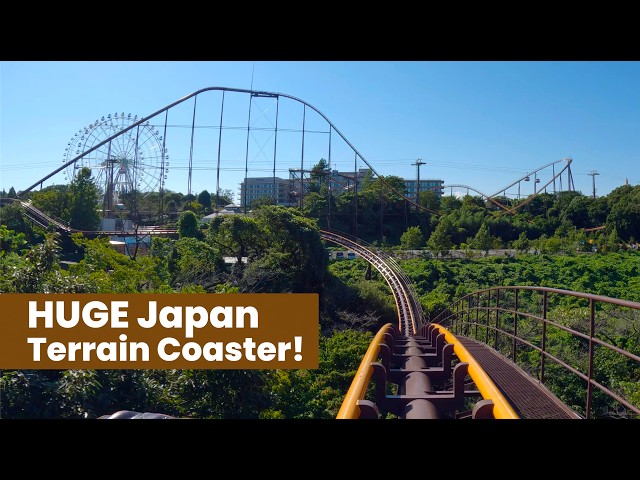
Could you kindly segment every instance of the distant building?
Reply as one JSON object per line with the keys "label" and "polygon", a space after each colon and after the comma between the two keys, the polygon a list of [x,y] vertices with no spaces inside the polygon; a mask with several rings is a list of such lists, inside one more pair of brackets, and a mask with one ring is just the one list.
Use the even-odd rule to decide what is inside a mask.
{"label": "distant building", "polygon": [[[420,179],[420,193],[430,190],[434,192],[438,197],[442,197],[444,190],[444,180],[428,179],[424,180]],[[418,184],[417,180],[409,180],[405,179],[404,181],[407,191],[406,196],[411,200],[415,201],[417,197],[418,188]]]}
{"label": "distant building", "polygon": [[[308,195],[311,186],[319,181],[325,182],[334,195],[345,192],[361,189],[363,182],[369,174],[373,180],[377,178],[370,168],[361,168],[356,172],[331,170],[322,181],[311,177],[311,170],[290,169],[290,179],[284,179],[277,177],[256,177],[248,178],[240,184],[239,206],[243,210],[245,205],[249,208],[253,201],[265,197],[275,200],[277,205],[293,206],[299,203],[301,195]],[[420,193],[430,190],[435,192],[439,198],[443,195],[445,181],[433,179],[420,179]],[[417,194],[417,180],[404,180],[408,198],[415,201]]]}
{"label": "distant building", "polygon": [[276,204],[283,205],[290,205],[289,197],[290,183],[289,179],[284,179],[277,177],[251,177],[240,183],[239,202],[240,207],[244,209],[245,206],[249,207],[253,201],[266,197],[274,200]]}

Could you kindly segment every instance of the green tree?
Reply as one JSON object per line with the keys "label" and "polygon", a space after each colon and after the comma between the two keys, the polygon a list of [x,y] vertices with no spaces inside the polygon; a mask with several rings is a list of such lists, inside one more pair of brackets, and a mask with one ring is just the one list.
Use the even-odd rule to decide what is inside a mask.
{"label": "green tree", "polygon": [[422,248],[425,242],[424,237],[419,227],[415,226],[410,227],[401,235],[400,240],[402,248],[408,250],[416,250]]}
{"label": "green tree", "polygon": [[21,233],[25,234],[27,241],[32,244],[42,239],[34,229],[33,222],[29,221],[24,213],[22,206],[16,203],[11,203],[0,207],[0,224],[5,225],[10,230],[12,230],[17,233]]}
{"label": "green tree", "polygon": [[304,198],[303,213],[304,211],[305,216],[318,219],[320,225],[326,226],[327,223],[326,218],[328,211],[328,197],[318,192],[309,192]]}
{"label": "green tree", "polygon": [[217,285],[226,281],[226,277],[223,273],[225,266],[223,258],[213,246],[204,241],[189,237],[184,237],[173,242],[173,249],[170,254],[163,257],[169,271],[172,276],[170,281],[173,288],[183,289],[190,286],[201,287],[208,292],[215,291]]}
{"label": "green tree", "polygon": [[6,225],[0,224],[0,257],[6,253],[11,252],[18,252],[23,249],[28,248],[25,234],[21,232],[17,233],[13,230],[9,230]]}
{"label": "green tree", "polygon": [[322,157],[317,164],[312,167],[310,174],[310,179],[309,192],[320,192],[326,185],[326,178],[330,171],[327,161]]}
{"label": "green tree", "polygon": [[86,167],[82,167],[70,185],[69,189],[71,198],[70,215],[70,227],[75,229],[88,231],[97,230],[100,224],[100,216],[97,209],[99,195],[98,190],[92,178],[91,168]]}
{"label": "green tree", "polygon": [[164,202],[167,206],[168,202],[173,201],[178,209],[181,207],[183,200],[183,196],[182,194],[178,192],[166,191],[164,195]]}
{"label": "green tree", "polygon": [[254,213],[259,236],[251,240],[259,252],[248,264],[243,276],[243,284],[248,291],[277,292],[321,292],[326,268],[326,257],[324,245],[315,222],[303,216],[294,209],[278,206],[265,206]]}
{"label": "green tree", "polygon": [[440,203],[441,207],[441,211],[446,214],[446,213],[450,213],[456,210],[461,208],[462,204],[462,201],[454,196],[450,195],[449,196],[445,196],[441,198]]}
{"label": "green tree", "polygon": [[446,255],[449,251],[452,245],[451,238],[448,231],[451,226],[450,220],[446,217],[441,217],[441,218],[436,228],[431,234],[427,242],[427,246],[430,252],[437,258],[441,255]]}
{"label": "green tree", "polygon": [[609,195],[615,200],[611,200],[612,206],[610,212],[606,219],[607,231],[615,229],[622,240],[628,241],[631,237],[640,238],[640,187],[623,186],[628,188],[619,187]]}
{"label": "green tree", "polygon": [[610,212],[610,204],[608,201],[608,197],[597,197],[588,207],[588,212],[590,224],[593,228],[594,227],[605,225],[607,217]]}
{"label": "green tree", "polygon": [[10,188],[8,194],[8,198],[17,198],[17,195],[15,190],[13,186],[11,187]]}
{"label": "green tree", "polygon": [[434,212],[437,212],[440,208],[441,200],[439,195],[435,191],[428,189],[430,190],[421,191],[420,196],[420,205],[425,208]]}
{"label": "green tree", "polygon": [[198,196],[197,198],[197,202],[203,206],[205,213],[210,213],[212,208],[212,203],[211,205],[212,200],[211,195],[207,190],[203,190]]}
{"label": "green tree", "polygon": [[[262,207],[262,206],[269,205],[275,205],[276,203],[272,196],[265,195],[255,199],[250,203],[250,208],[251,210],[255,210]],[[305,196],[305,203],[307,200],[307,196]]]}
{"label": "green tree", "polygon": [[183,211],[190,211],[196,214],[197,215],[203,215],[205,211],[204,207],[199,202],[195,201],[188,201],[184,203],[183,207]]}
{"label": "green tree", "polygon": [[234,192],[230,189],[219,189],[215,201],[215,207],[223,207],[229,204],[232,204],[234,200]]}
{"label": "green tree", "polygon": [[517,250],[519,252],[524,253],[528,251],[530,247],[530,240],[528,239],[526,231],[522,231],[519,236],[517,240],[513,242],[513,248]]}
{"label": "green tree", "polygon": [[470,212],[483,211],[486,209],[485,203],[482,198],[483,197],[478,196],[474,196],[467,194],[462,199],[462,203],[461,208]]}
{"label": "green tree", "polygon": [[376,182],[372,182],[372,185],[378,185],[382,188],[388,192],[388,197],[390,201],[403,200],[397,195],[407,195],[407,190],[406,185],[403,178],[395,175],[388,175],[390,176],[385,176],[381,183]]}
{"label": "green tree", "polygon": [[369,332],[350,330],[332,332],[331,336],[321,336],[319,347],[319,368],[314,370],[276,370],[269,377],[269,390],[275,398],[271,406],[260,413],[260,418],[267,419],[279,418],[290,419],[335,419],[359,366],[361,360],[374,336]]}
{"label": "green tree", "polygon": [[128,293],[157,292],[164,293],[170,291],[165,278],[161,278],[158,266],[161,260],[153,256],[138,256],[135,260],[124,254],[118,252],[110,245],[108,237],[99,237],[90,239],[81,234],[74,234],[72,238],[74,243],[83,250],[83,258],[76,264],[70,265],[68,271],[71,276],[70,281],[76,282],[77,288],[83,288],[85,292],[98,293]]}
{"label": "green tree", "polygon": [[178,233],[181,238],[185,237],[196,238],[198,239],[201,238],[202,234],[199,227],[199,222],[198,218],[194,212],[189,210],[181,212],[179,216],[178,223]]}
{"label": "green tree", "polygon": [[227,215],[225,216],[218,216],[211,221],[207,230],[206,237],[207,241],[215,247],[222,255],[235,257],[236,261],[234,265],[235,269],[241,272],[244,264],[243,260],[251,254],[256,255],[261,251],[262,240],[261,233],[256,221],[253,217],[241,215]]}
{"label": "green tree", "polygon": [[492,247],[492,240],[486,223],[483,222],[473,240],[473,246],[477,249],[485,252],[486,255],[488,252]]}
{"label": "green tree", "polygon": [[545,243],[544,250],[545,253],[556,255],[563,249],[563,237],[555,235],[548,238]]}
{"label": "green tree", "polygon": [[23,258],[24,259],[19,268],[15,268],[11,273],[10,286],[15,293],[62,293],[58,280],[63,280],[56,274],[60,272],[58,263],[60,250],[59,242],[60,236],[57,232],[50,232],[45,235],[45,241],[34,246],[26,252]]}
{"label": "green tree", "polygon": [[31,197],[32,205],[52,217],[69,223],[70,217],[71,197],[68,185],[55,185],[32,193]]}
{"label": "green tree", "polygon": [[179,214],[178,213],[178,205],[177,205],[175,200],[171,199],[165,203],[165,211],[168,215],[171,220],[175,221]]}
{"label": "green tree", "polygon": [[542,254],[547,253],[546,247],[546,243],[548,239],[547,235],[543,233],[540,237],[533,242],[532,242],[537,250],[536,253],[538,253]]}
{"label": "green tree", "polygon": [[606,235],[605,241],[606,251],[611,252],[615,252],[619,251],[621,247],[622,241],[620,237],[617,232],[615,227]]}
{"label": "green tree", "polygon": [[562,213],[562,218],[565,218],[578,228],[584,228],[593,227],[599,225],[592,225],[589,215],[589,208],[595,201],[590,197],[581,195],[573,197]]}

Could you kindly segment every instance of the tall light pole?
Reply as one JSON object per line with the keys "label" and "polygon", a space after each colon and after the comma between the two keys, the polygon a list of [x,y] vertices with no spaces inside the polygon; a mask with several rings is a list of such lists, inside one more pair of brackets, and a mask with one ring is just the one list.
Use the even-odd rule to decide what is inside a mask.
{"label": "tall light pole", "polygon": [[426,164],[421,159],[417,159],[416,163],[412,163],[417,167],[417,174],[416,193],[416,204],[420,206],[420,166]]}
{"label": "tall light pole", "polygon": [[596,171],[592,171],[588,174],[592,176],[592,186],[593,184],[592,191],[592,195],[595,200],[596,196],[596,191],[595,180],[595,176],[600,174]]}

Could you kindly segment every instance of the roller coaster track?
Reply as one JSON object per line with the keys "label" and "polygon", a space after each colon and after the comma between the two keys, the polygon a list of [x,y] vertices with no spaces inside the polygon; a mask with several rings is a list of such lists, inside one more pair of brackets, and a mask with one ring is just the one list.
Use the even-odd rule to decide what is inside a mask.
{"label": "roller coaster track", "polygon": [[[598,369],[596,354],[616,357],[618,362],[634,365],[629,371],[640,371],[640,355],[620,348],[610,337],[606,324],[611,318],[617,327],[634,329],[640,319],[640,303],[585,293],[544,287],[506,286],[477,291],[461,298],[431,321],[425,321],[419,300],[408,279],[394,259],[356,238],[341,232],[321,230],[321,238],[356,252],[380,272],[392,291],[398,311],[398,324],[387,323],[377,332],[363,358],[337,415],[337,419],[380,419],[389,416],[404,419],[583,419],[606,417],[612,409],[618,418],[640,418],[640,404],[632,402],[633,393],[619,387],[630,378],[606,378]],[[562,368],[585,385],[583,398],[570,408],[544,383],[550,383],[548,371],[560,374]],[[567,346],[554,344],[551,331],[567,335],[584,347],[577,347],[578,357],[567,355]],[[569,323],[562,319],[563,310],[557,312],[551,307],[574,302]],[[532,364],[529,360],[532,351],[538,354],[540,363]],[[556,383],[555,389],[561,391],[563,386]],[[599,398],[600,406],[595,406],[595,398]]]}
{"label": "roller coaster track", "polygon": [[43,228],[54,228],[58,233],[67,234],[80,233],[88,237],[101,236],[114,236],[127,237],[132,236],[136,237],[153,236],[170,236],[177,235],[177,230],[158,227],[140,227],[136,229],[128,230],[82,230],[72,228],[63,221],[46,214],[32,205],[28,202],[12,198],[0,198],[0,207],[11,204],[17,204],[22,208],[26,216],[32,221]]}
{"label": "roller coaster track", "polygon": [[[356,238],[341,232],[322,230],[321,239],[353,250],[381,273],[393,295],[397,312],[397,322],[385,324],[376,334],[362,360],[337,416],[342,419],[395,417],[405,419],[440,418],[465,419],[487,418],[504,419],[531,418],[591,418],[596,410],[594,403],[597,396],[607,396],[629,415],[640,416],[640,409],[621,392],[619,385],[630,379],[607,383],[598,376],[595,354],[598,349],[605,349],[623,357],[625,362],[640,363],[640,356],[618,348],[596,332],[596,308],[631,311],[631,318],[636,322],[640,304],[573,292],[533,287],[502,287],[476,292],[459,300],[435,319],[426,321],[419,299],[408,278],[393,258]],[[19,193],[19,198],[93,151],[183,102],[204,92],[215,90],[246,93],[254,97],[284,97],[292,99],[317,112],[355,153],[355,160],[361,159],[387,188],[421,210],[439,214],[414,202],[395,189],[358,151],[323,113],[303,100],[286,94],[221,87],[209,87],[192,93],[125,128],[72,159]],[[18,202],[29,219],[44,228],[52,228],[64,234],[81,233],[87,236],[174,236],[177,230],[155,227],[142,227],[131,230],[95,231],[78,230],[40,211],[24,199],[0,199],[0,206]],[[586,384],[584,404],[570,409],[544,385],[550,369],[549,363],[562,367]],[[555,294],[588,302],[590,332],[585,333],[549,318],[548,299]],[[550,347],[546,331],[552,329],[560,330],[587,346],[586,373],[582,365],[573,365]],[[511,208],[495,199],[500,193],[557,162],[552,162],[535,170],[492,195],[487,195],[467,185],[451,185],[474,191],[506,212],[514,213],[537,196],[537,192]],[[534,367],[537,379],[517,364],[531,351],[540,357],[540,365]],[[542,311],[533,313],[524,309],[522,299],[533,292],[541,296]],[[570,169],[571,159],[566,159],[566,166],[539,189],[540,193],[567,170],[571,189]],[[543,332],[533,339],[524,335],[531,326],[527,322],[538,325]],[[119,415],[124,418],[138,418],[135,413]]]}
{"label": "roller coaster track", "polygon": [[371,249],[362,244],[357,242],[354,238],[346,234],[321,229],[320,234],[321,238],[352,250],[362,257],[381,273],[393,293],[398,315],[398,324],[403,335],[409,335],[420,327],[423,321],[422,314],[406,280],[401,271],[395,264],[379,255]]}
{"label": "roller coaster track", "polygon": [[[467,413],[474,418],[488,418],[496,414],[502,418],[519,418],[497,388],[461,343],[456,340],[444,327],[425,324],[419,301],[408,279],[394,260],[383,253],[375,252],[352,237],[341,233],[322,230],[321,238],[355,251],[380,272],[392,291],[398,312],[398,325],[386,324],[374,338],[346,395],[338,415],[338,419],[357,418],[379,418],[381,408],[401,418],[432,418],[451,417],[457,409],[464,409],[466,397],[482,395],[482,400]],[[376,380],[376,403],[364,399],[372,375]],[[480,391],[465,391],[466,377],[472,378],[474,383],[479,386]],[[388,382],[397,385],[399,395],[387,395]],[[454,354],[463,360],[451,369]],[[379,355],[382,359],[382,363],[375,362]],[[446,388],[449,381],[453,382],[451,388]],[[460,419],[467,414],[458,415]],[[437,386],[444,387],[436,391]]]}
{"label": "roller coaster track", "polygon": [[37,187],[42,187],[45,182],[68,167],[77,163],[85,156],[97,150],[115,139],[140,126],[147,124],[152,120],[162,114],[166,114],[171,109],[201,94],[214,91],[244,93],[248,94],[252,97],[288,98],[301,104],[316,112],[346,144],[355,154],[355,157],[360,159],[380,181],[385,187],[402,198],[408,203],[420,210],[436,214],[440,213],[420,205],[399,191],[382,175],[378,173],[374,167],[355,147],[331,121],[325,114],[309,103],[297,97],[282,93],[227,87],[214,86],[200,89],[191,93],[147,116],[143,117],[85,151],[80,153],[31,185],[17,193],[18,198],[22,198]]}
{"label": "roller coaster track", "polygon": [[[355,251],[381,274],[393,294],[397,312],[397,323],[387,323],[376,334],[362,360],[337,416],[338,419],[379,418],[390,415],[405,419],[428,418],[485,418],[506,419],[529,418],[592,418],[594,391],[607,396],[629,415],[640,416],[640,408],[597,376],[595,358],[596,347],[605,349],[640,367],[640,356],[621,349],[609,341],[606,333],[599,335],[596,331],[596,308],[607,309],[619,321],[623,317],[636,324],[640,318],[640,304],[601,296],[542,287],[497,287],[473,293],[462,298],[432,321],[425,320],[418,296],[409,279],[392,257],[357,238],[343,232],[320,230],[321,239]],[[543,384],[546,361],[561,366],[587,384],[582,415],[569,408]],[[31,220],[44,228],[53,227],[61,233],[80,233],[91,236],[118,235],[176,235],[175,229],[146,228],[129,231],[85,231],[72,229],[64,223],[45,214],[27,202],[14,199],[0,199],[0,206],[18,203]],[[554,295],[588,302],[588,317],[581,323],[590,325],[590,331],[585,333],[550,319],[549,301]],[[589,346],[588,367],[570,364],[546,345],[546,331],[553,328],[566,332]],[[519,347],[535,350],[541,357],[537,380],[517,365]],[[533,339],[521,334],[531,330],[531,321],[542,328],[542,334]],[[541,311],[527,310],[524,306],[538,305]],[[375,393],[373,400],[365,397],[372,389]],[[531,294],[539,294],[538,301],[531,302]],[[500,315],[507,318],[501,326]],[[389,389],[396,390],[397,394],[388,394]],[[376,388],[369,388],[373,378]],[[504,353],[505,337],[508,352]]]}
{"label": "roller coaster track", "polygon": [[[393,294],[398,315],[397,322],[398,327],[393,329],[390,323],[381,336],[385,339],[391,338],[400,346],[405,344],[406,355],[416,349],[427,349],[428,353],[420,354],[435,359],[442,357],[445,366],[438,369],[440,373],[437,379],[443,382],[452,370],[445,365],[452,363],[453,341],[444,349],[444,335],[433,336],[434,347],[425,346],[422,337],[416,337],[415,332],[424,332],[425,322],[418,298],[405,274],[392,258],[381,252],[377,252],[355,237],[339,232],[321,230],[320,235],[322,239],[353,250],[378,270],[386,281]],[[429,408],[435,400],[416,399],[418,406],[408,399],[413,389],[426,387],[431,385],[430,377],[420,371],[426,367],[428,360],[411,355],[406,365],[400,369],[395,369],[395,379],[403,375],[407,378],[402,387],[407,391],[407,395],[401,395],[395,402],[395,412],[398,408],[411,409],[413,413],[409,414],[408,419],[416,415],[429,417],[437,414]],[[446,406],[448,410],[458,405],[464,397],[463,382],[470,365],[473,367],[469,373],[479,378],[478,383],[486,388],[486,395],[497,400],[491,402],[504,406],[499,410],[509,417],[515,415],[500,397],[497,388],[493,385],[476,365],[472,358],[468,356],[471,363],[465,362],[456,367],[454,394],[439,393],[437,403]],[[121,235],[132,232],[83,231],[72,229],[62,222],[52,218],[26,202],[14,199],[0,199],[0,206],[17,202],[23,209],[28,218],[45,228],[53,227],[61,233],[80,233],[94,235]],[[361,373],[354,380],[354,384],[345,397],[345,408],[338,418],[358,414],[367,407],[357,402],[364,401],[364,392],[373,371],[371,364],[366,364]],[[103,418],[159,418],[145,416],[136,412],[120,411]],[[175,230],[150,229],[146,233],[160,235],[175,234]],[[486,415],[486,404],[477,416]],[[412,383],[417,375],[420,381],[417,387]],[[382,346],[370,347],[377,354]],[[462,358],[468,358],[462,353]],[[388,361],[386,367],[391,367]]]}
{"label": "roller coaster track", "polygon": [[[602,379],[596,360],[597,349],[604,350],[640,370],[640,355],[622,349],[609,340],[609,332],[600,332],[604,317],[631,324],[631,330],[640,320],[640,303],[583,293],[543,287],[507,286],[478,291],[461,298],[432,320],[425,319],[418,296],[409,279],[394,258],[357,238],[343,232],[320,230],[321,239],[353,250],[378,271],[386,281],[393,295],[397,312],[397,323],[387,323],[377,332],[363,358],[337,415],[338,419],[385,418],[389,416],[405,419],[503,419],[536,418],[577,419],[594,417],[596,395],[608,397],[623,414],[617,413],[622,418],[640,418],[640,407],[621,391],[619,386],[630,379]],[[29,203],[14,199],[0,199],[0,206],[18,203],[29,219],[46,228],[52,226],[61,233],[81,233],[91,235],[176,235],[175,229],[146,228],[129,231],[88,231],[76,230],[38,210]],[[586,384],[583,405],[570,409],[543,383],[549,380],[549,371],[559,366]],[[566,333],[586,347],[587,358],[574,365],[551,346],[551,329]],[[551,318],[553,297],[582,302],[587,305],[574,308],[576,317],[570,325]],[[167,418],[169,416],[120,411],[102,418]],[[532,350],[540,356],[540,365],[526,366],[533,374],[518,365]],[[575,325],[589,325],[588,332],[580,331]]]}
{"label": "roller coaster track", "polygon": [[485,198],[496,205],[501,209],[513,214],[516,213],[514,209],[512,209],[507,206],[496,200],[492,197],[472,187],[466,185],[458,184],[454,184],[450,185],[447,185],[442,188],[462,188],[473,191],[477,193],[481,196]]}
{"label": "roller coaster track", "polygon": [[[395,188],[384,176],[379,174],[376,170],[329,119],[325,114],[309,103],[297,97],[282,93],[226,87],[208,87],[193,92],[147,116],[141,118],[127,127],[103,140],[86,151],[82,152],[25,189],[18,192],[18,197],[22,198],[38,186],[42,187],[43,183],[58,173],[75,164],[85,156],[97,150],[115,139],[140,126],[147,124],[152,120],[162,114],[167,114],[169,110],[203,93],[213,91],[245,93],[254,97],[287,98],[300,103],[316,112],[339,136],[351,150],[355,153],[355,157],[364,162],[371,171],[387,189],[402,198],[408,204],[419,210],[437,215],[442,213],[418,204]],[[532,171],[528,174],[492,195],[487,195],[471,187],[464,185],[448,185],[444,187],[460,187],[474,191],[493,203],[506,212],[514,214],[519,208],[525,205],[539,194],[534,193],[522,202],[511,208],[494,199],[501,192],[544,169],[563,161],[567,162],[565,167],[551,178],[545,185],[541,186],[541,191],[561,176],[564,171],[569,171],[569,188],[571,188],[570,165],[572,160],[568,158],[549,163]],[[189,180],[191,177],[191,165],[190,167]],[[190,192],[190,179],[188,191]]]}
{"label": "roller coaster track", "polygon": [[[598,404],[604,396],[616,404],[615,413],[623,418],[640,417],[640,408],[628,398],[634,395],[623,388],[627,383],[634,384],[634,378],[608,379],[597,369],[596,354],[605,351],[640,370],[640,356],[616,346],[608,337],[608,332],[600,332],[604,315],[637,324],[640,317],[640,304],[588,294],[540,287],[497,287],[472,293],[458,300],[435,318],[426,320],[410,280],[393,258],[356,238],[341,232],[322,230],[320,238],[355,251],[382,275],[394,296],[398,321],[384,324],[371,341],[337,415],[338,419],[388,418],[415,419],[449,418],[453,419],[592,418],[603,413]],[[387,188],[421,210],[439,214],[414,202],[398,191],[369,163],[324,114],[303,100],[286,94],[224,87],[209,87],[194,92],[134,123],[78,155],[19,193],[20,199],[0,199],[0,206],[17,203],[34,223],[66,234],[81,233],[87,236],[174,236],[177,230],[154,227],[142,227],[131,230],[95,231],[78,230],[40,211],[22,197],[86,155],[176,106],[207,91],[238,92],[257,97],[285,97],[296,101],[318,113],[355,153],[355,160],[361,159]],[[495,199],[502,192],[544,169],[561,161],[552,162],[535,170],[492,195],[487,195],[467,185],[449,185],[474,191],[506,212],[513,213],[528,203],[567,170],[571,190],[570,159],[564,159],[566,165],[535,193],[511,208]],[[585,385],[584,402],[572,400],[571,409],[544,385],[560,370],[560,379],[572,375]],[[587,315],[569,325],[553,316],[552,300],[555,296],[583,303],[571,313]],[[561,355],[563,346],[554,345],[550,330],[569,336],[567,343],[578,343],[583,354],[576,365]],[[171,418],[165,415],[122,411],[102,418]],[[539,358],[539,364],[522,364],[523,358]],[[587,325],[587,331],[580,330],[576,325]]]}
{"label": "roller coaster track", "polygon": [[497,197],[502,192],[503,192],[522,181],[529,181],[530,176],[535,174],[549,167],[562,162],[566,162],[566,164],[556,175],[554,170],[554,174],[549,182],[542,186],[541,189],[544,189],[558,178],[561,178],[561,174],[566,171],[568,172],[568,188],[570,191],[573,185],[572,177],[570,173],[570,165],[572,162],[572,158],[565,158],[565,159],[554,161],[540,167],[523,176],[507,186],[500,189],[495,193],[489,196],[492,198]]}
{"label": "roller coaster track", "polygon": [[[551,162],[536,169],[516,180],[507,186],[500,189],[494,194],[488,195],[474,188],[467,185],[456,184],[446,185],[442,189],[451,188],[461,188],[473,191],[477,193],[482,197],[493,203],[506,212],[514,214],[522,207],[529,203],[550,185],[556,181],[556,179],[561,178],[562,173],[567,172],[568,179],[568,187],[570,191],[573,185],[570,166],[572,162],[571,158],[564,159]],[[503,192],[522,181],[529,181],[530,176],[539,172],[560,162],[566,162],[566,164],[558,173],[554,173],[549,181],[541,186],[536,192],[530,195],[513,207],[509,207],[500,202],[495,199]]]}
{"label": "roller coaster track", "polygon": [[[640,418],[640,406],[632,391],[620,386],[628,382],[634,384],[633,376],[640,368],[640,355],[620,348],[610,337],[606,320],[633,330],[640,319],[640,303],[578,292],[544,287],[508,286],[481,290],[463,297],[411,335],[403,335],[398,327],[390,323],[384,325],[376,334],[362,360],[337,416],[338,419],[379,419],[391,416],[403,419],[426,419],[441,418],[464,419],[547,419]],[[582,399],[573,399],[571,408],[544,384],[550,382],[561,395],[568,375],[584,385]],[[599,366],[596,358],[615,358],[614,362],[630,366],[622,378],[615,378],[606,365]],[[556,312],[550,306],[566,304],[570,301],[575,303],[569,323],[563,317],[564,308]],[[548,371],[565,379],[553,381]],[[558,342],[558,334],[570,337]],[[533,351],[540,360],[531,362]],[[390,385],[397,394],[389,394]],[[568,352],[575,343],[573,355]],[[475,391],[466,385],[475,385]],[[451,325],[449,330],[443,324]]]}

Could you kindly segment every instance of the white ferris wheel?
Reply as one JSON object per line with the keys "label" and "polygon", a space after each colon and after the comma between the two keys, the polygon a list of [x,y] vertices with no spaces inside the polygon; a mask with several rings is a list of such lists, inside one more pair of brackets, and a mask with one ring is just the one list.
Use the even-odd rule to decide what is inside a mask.
{"label": "white ferris wheel", "polygon": [[[102,196],[105,214],[108,215],[121,205],[125,194],[135,192],[143,195],[153,192],[160,192],[164,187],[168,171],[168,155],[162,137],[156,128],[147,121],[126,130],[138,121],[137,115],[116,112],[103,117],[78,131],[67,144],[63,160],[65,164],[82,154],[87,152],[66,168],[65,173],[67,181],[71,182],[82,168],[87,167],[91,170],[93,178]],[[119,132],[124,132],[107,141],[105,141]]]}

